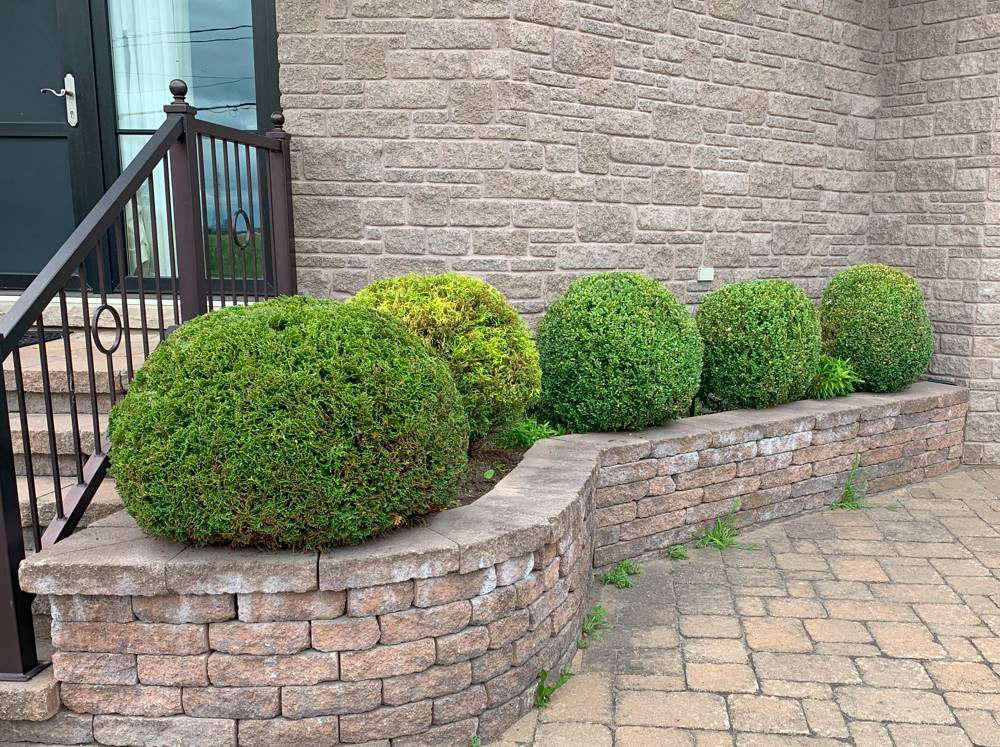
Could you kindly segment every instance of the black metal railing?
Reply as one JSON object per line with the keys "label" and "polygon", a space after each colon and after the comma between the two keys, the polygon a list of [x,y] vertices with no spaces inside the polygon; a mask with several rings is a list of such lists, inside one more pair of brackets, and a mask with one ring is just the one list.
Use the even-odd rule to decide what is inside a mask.
{"label": "black metal railing", "polygon": [[0,519],[4,535],[0,563],[0,680],[27,679],[40,669],[32,626],[31,597],[19,589],[16,571],[27,550],[45,548],[71,534],[103,481],[109,465],[106,416],[151,351],[178,324],[217,307],[246,304],[295,291],[288,135],[284,131],[282,114],[272,115],[273,129],[265,135],[228,128],[197,119],[197,110],[186,103],[187,85],[177,79],[169,85],[174,100],[163,108],[167,119],[0,321],[0,376],[5,394],[0,403]]}

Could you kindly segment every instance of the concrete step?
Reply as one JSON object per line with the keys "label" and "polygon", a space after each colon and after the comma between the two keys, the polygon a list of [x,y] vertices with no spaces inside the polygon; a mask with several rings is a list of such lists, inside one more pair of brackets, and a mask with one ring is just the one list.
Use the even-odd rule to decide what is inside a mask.
{"label": "concrete step", "polygon": [[[77,447],[73,432],[72,414],[58,413],[52,416],[52,434],[54,438],[56,460],[54,460],[50,438],[49,420],[45,414],[26,414],[28,443],[31,453],[34,475],[54,475],[57,466],[59,475],[76,477],[76,463],[75,454]],[[26,474],[25,449],[20,415],[12,412],[9,417],[16,471],[20,475]],[[88,414],[80,414],[77,419],[79,431],[79,448],[84,462],[95,450],[96,439],[92,417]],[[102,435],[107,433],[108,415],[98,414],[98,426]]]}
{"label": "concrete step", "polygon": [[0,721],[43,721],[55,716],[60,707],[59,686],[54,677],[52,667],[50,666],[26,682],[0,682]]}
{"label": "concrete step", "polygon": [[[123,509],[123,505],[113,480],[107,476],[98,488],[80,522],[79,527],[86,527],[91,523]],[[36,477],[35,482],[40,529],[42,533],[56,516],[54,485],[51,477]],[[26,552],[35,551],[34,533],[32,529],[32,521],[27,478],[18,477],[18,494],[20,509],[22,530]],[[62,487],[64,494],[73,484],[73,480],[63,481]]]}
{"label": "concrete step", "polygon": [[[69,357],[67,358],[65,341],[61,339],[48,341],[45,345],[46,368],[42,366],[40,346],[36,344],[19,348],[26,411],[32,413],[45,413],[45,370],[48,371],[48,386],[52,410],[57,413],[70,413],[74,399],[71,395],[71,381],[78,413],[90,413],[93,408],[92,390],[96,396],[98,412],[108,412],[112,403],[112,391],[116,399],[123,397],[127,388],[129,355],[123,342],[111,357],[110,371],[107,357],[95,347],[90,346],[94,371],[92,382],[89,374],[88,345],[83,332],[71,334],[69,341]],[[4,364],[8,406],[11,411],[18,411],[19,405],[16,390],[17,382],[14,372],[13,357],[8,357]],[[138,369],[146,358],[142,335],[132,333],[129,337],[133,370]],[[150,333],[148,343],[151,350],[159,340],[158,333]],[[107,345],[111,345],[114,335],[106,331],[102,337]],[[72,366],[73,376],[68,374]]]}

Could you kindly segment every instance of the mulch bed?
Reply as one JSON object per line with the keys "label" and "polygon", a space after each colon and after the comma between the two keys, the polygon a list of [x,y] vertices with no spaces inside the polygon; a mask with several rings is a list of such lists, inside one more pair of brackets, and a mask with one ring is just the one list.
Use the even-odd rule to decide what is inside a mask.
{"label": "mulch bed", "polygon": [[[462,505],[468,505],[487,493],[522,460],[526,449],[506,449],[491,445],[485,445],[474,449],[469,458],[469,470],[466,478],[461,487],[458,499]],[[485,477],[489,470],[493,470],[490,478]]]}

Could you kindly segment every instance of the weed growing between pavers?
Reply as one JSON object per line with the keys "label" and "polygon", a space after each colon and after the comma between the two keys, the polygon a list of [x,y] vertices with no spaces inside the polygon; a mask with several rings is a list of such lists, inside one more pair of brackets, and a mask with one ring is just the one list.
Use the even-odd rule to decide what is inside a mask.
{"label": "weed growing between pavers", "polygon": [[473,736],[470,741],[469,747],[481,747],[481,740],[479,736]]}
{"label": "weed growing between pavers", "polygon": [[602,639],[604,630],[610,625],[607,619],[607,613],[601,605],[597,603],[591,611],[584,616],[581,632],[582,636],[578,643],[578,649],[586,649],[592,641],[598,641]]}
{"label": "weed growing between pavers", "polygon": [[687,560],[689,557],[686,548],[682,545],[675,545],[668,552],[668,558],[676,560]]}
{"label": "weed growing between pavers", "polygon": [[626,559],[620,561],[615,567],[600,576],[600,581],[606,585],[613,585],[620,589],[632,588],[630,576],[641,574],[641,566],[633,560]]}
{"label": "weed growing between pavers", "polygon": [[863,500],[867,493],[867,479],[860,467],[860,455],[856,455],[849,472],[847,481],[843,489],[842,496],[831,504],[831,510],[857,510],[878,508],[894,512],[898,510],[899,505],[879,505],[867,503]]}
{"label": "weed growing between pavers", "polygon": [[560,688],[567,683],[573,674],[567,667],[561,670],[557,679],[550,685],[548,681],[548,673],[545,669],[539,673],[538,682],[535,695],[534,703],[537,708],[544,709],[550,704],[552,695]]}
{"label": "weed growing between pavers", "polygon": [[725,515],[717,518],[711,528],[704,530],[695,536],[695,546],[700,549],[712,547],[722,550],[729,548],[748,550],[754,550],[759,549],[760,545],[754,544],[741,543],[737,539],[739,533],[733,524],[732,517],[739,509],[741,505],[741,499],[734,500],[729,512]]}
{"label": "weed growing between pavers", "polygon": [[863,499],[867,491],[867,480],[860,468],[860,456],[856,455],[849,473],[847,481],[840,497],[830,505],[833,510],[859,510],[870,507]]}

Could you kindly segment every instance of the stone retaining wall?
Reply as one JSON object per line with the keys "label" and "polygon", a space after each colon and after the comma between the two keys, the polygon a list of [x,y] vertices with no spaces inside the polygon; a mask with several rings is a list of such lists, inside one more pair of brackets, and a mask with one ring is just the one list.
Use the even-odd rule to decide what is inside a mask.
{"label": "stone retaining wall", "polygon": [[693,418],[639,434],[583,435],[540,441],[496,488],[474,504],[435,515],[424,525],[360,546],[321,553],[268,553],[189,547],[145,536],[124,513],[109,517],[21,564],[22,587],[52,597],[53,671],[61,686],[62,709],[47,721],[0,723],[0,741],[72,741],[119,745],[183,744],[193,745],[360,744],[399,747],[418,745],[466,746],[474,733],[488,742],[531,707],[538,671],[558,669],[572,658],[595,567],[682,542],[742,496],[742,525],[818,507],[832,500],[858,452],[874,490],[910,483],[959,465],[967,391],[924,382],[899,395],[858,395],[827,403],[803,402],[759,412],[742,411]]}
{"label": "stone retaining wall", "polygon": [[899,395],[859,395],[828,401],[803,401],[764,411],[736,411],[691,418],[644,434],[645,442],[603,454],[595,498],[595,567],[688,541],[709,522],[731,511],[739,498],[735,524],[743,526],[819,508],[838,498],[856,458],[872,492],[908,484],[949,471],[961,464],[969,392],[965,389],[921,382]]}

